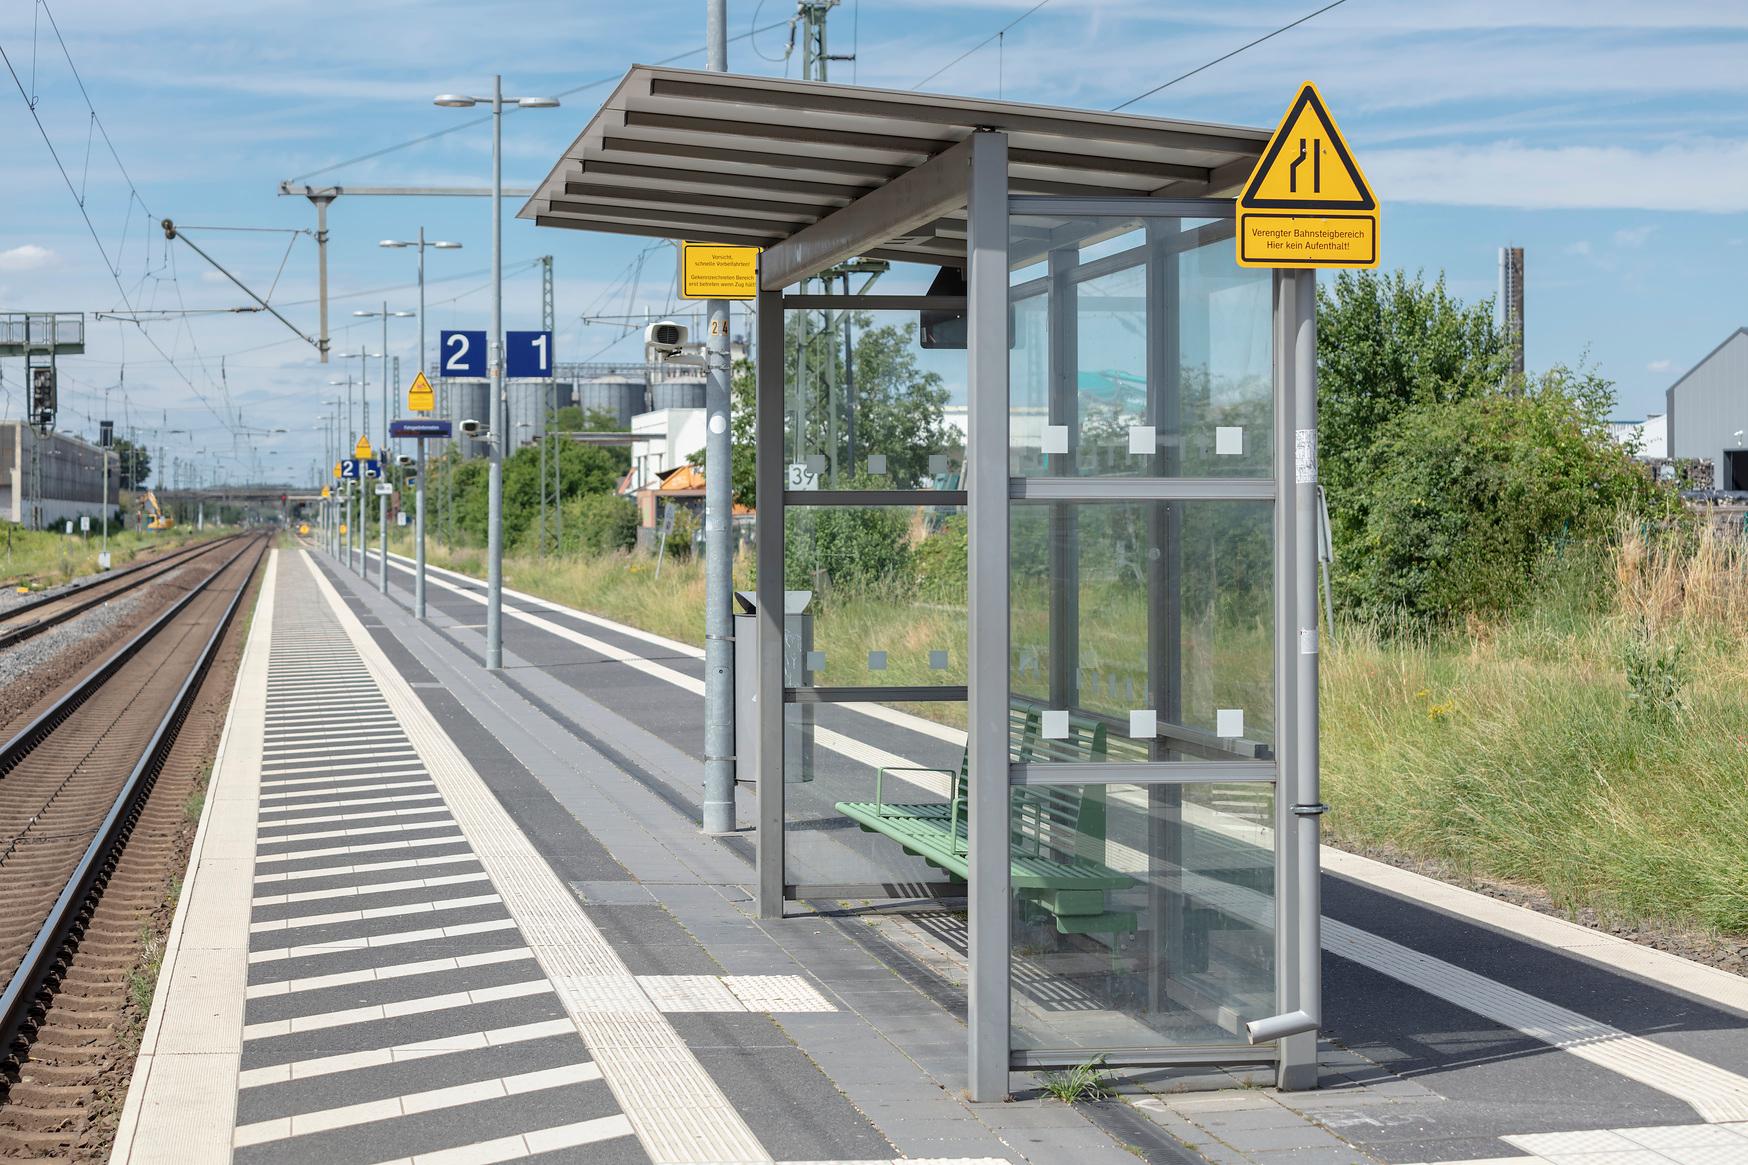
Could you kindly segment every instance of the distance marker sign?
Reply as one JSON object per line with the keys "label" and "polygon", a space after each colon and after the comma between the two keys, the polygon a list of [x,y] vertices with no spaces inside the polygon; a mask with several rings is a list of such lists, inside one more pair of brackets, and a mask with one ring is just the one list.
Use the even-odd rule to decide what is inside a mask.
{"label": "distance marker sign", "polygon": [[1236,252],[1240,267],[1374,267],[1378,265],[1379,207],[1375,196],[1313,83],[1305,82],[1246,182],[1237,202]]}

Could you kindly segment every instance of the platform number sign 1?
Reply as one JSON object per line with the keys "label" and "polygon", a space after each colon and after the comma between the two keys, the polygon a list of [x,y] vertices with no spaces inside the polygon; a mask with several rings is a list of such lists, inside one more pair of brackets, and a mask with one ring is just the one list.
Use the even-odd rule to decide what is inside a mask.
{"label": "platform number sign 1", "polygon": [[443,330],[440,335],[440,352],[439,375],[449,378],[485,378],[487,374],[487,333],[483,330]]}
{"label": "platform number sign 1", "polygon": [[553,376],[552,343],[552,333],[548,331],[508,331],[506,335],[506,373],[509,378],[549,378]]}

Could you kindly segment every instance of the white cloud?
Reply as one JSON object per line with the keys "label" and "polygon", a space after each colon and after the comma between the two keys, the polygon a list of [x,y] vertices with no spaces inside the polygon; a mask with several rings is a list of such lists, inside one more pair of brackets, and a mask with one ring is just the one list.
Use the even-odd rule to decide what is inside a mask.
{"label": "white cloud", "polygon": [[[1634,209],[1723,213],[1748,212],[1748,142],[1708,139],[1648,148],[1575,146],[1541,147],[1508,140],[1485,145],[1374,151],[1364,156],[1367,173],[1383,201],[1542,209]],[[1642,227],[1617,232],[1616,242],[1626,244]]]}
{"label": "white cloud", "polygon": [[1653,361],[1646,365],[1647,371],[1653,373],[1665,373],[1671,370],[1673,366],[1672,360],[1666,358]]}
{"label": "white cloud", "polygon": [[1657,229],[1655,224],[1645,224],[1635,227],[1618,229],[1612,233],[1612,239],[1617,246],[1637,248],[1643,246]]}
{"label": "white cloud", "polygon": [[59,256],[50,249],[27,243],[0,252],[0,270],[9,271],[25,271],[41,269],[52,265],[58,262]]}
{"label": "white cloud", "polygon": [[1578,240],[1566,245],[1563,249],[1566,254],[1582,257],[1587,257],[1591,255],[1593,250],[1592,243],[1588,240]]}

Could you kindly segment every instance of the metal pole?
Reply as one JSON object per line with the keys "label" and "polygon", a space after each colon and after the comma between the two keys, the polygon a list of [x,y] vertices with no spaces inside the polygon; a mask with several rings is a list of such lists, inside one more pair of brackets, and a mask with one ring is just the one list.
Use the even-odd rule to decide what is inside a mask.
{"label": "metal pole", "polygon": [[[417,463],[415,524],[416,562],[414,600],[416,619],[426,619],[426,530],[425,526],[426,466],[426,441],[421,437],[417,443]],[[425,267],[424,262],[425,234],[422,225],[419,230],[418,261],[419,305],[419,373],[423,375],[426,364],[426,332]]]}
{"label": "metal pole", "polygon": [[[382,376],[383,428],[379,456],[383,471],[379,484],[387,484],[388,453],[390,447],[388,433],[390,417],[390,385],[388,348],[388,312],[386,299],[382,304]],[[388,556],[387,495],[379,495],[379,526],[380,566],[378,584],[379,592],[386,595],[388,591]]]}
{"label": "metal pole", "polygon": [[492,115],[492,316],[488,347],[488,367],[490,388],[488,450],[488,551],[485,667],[492,669],[502,668],[501,620],[503,532],[502,487],[504,435],[502,431],[503,417],[501,212],[502,185],[501,172],[501,134],[503,102],[501,76],[495,75],[493,84]]}
{"label": "metal pole", "polygon": [[[706,381],[707,431],[705,465],[706,645],[703,831],[711,833],[733,832],[736,824],[735,797],[734,667],[731,602],[733,555],[731,523],[732,458],[730,429],[729,302],[714,298],[707,302]],[[727,70],[726,0],[707,0],[708,70],[722,72]]]}
{"label": "metal pole", "polygon": [[968,635],[969,922],[968,1028],[969,1094],[975,1102],[999,1101],[1008,1095],[1010,1050],[1008,972],[1010,949],[1008,716],[1009,642],[1007,307],[1008,295],[1007,137],[999,132],[980,131],[973,136],[968,195],[968,466],[969,593],[993,600],[970,605]]}
{"label": "metal pole", "polygon": [[318,221],[316,240],[318,247],[319,318],[320,326],[318,349],[321,363],[328,364],[330,343],[329,334],[329,314],[327,252],[328,235],[326,217],[328,205],[333,199],[329,196],[313,196],[309,198],[316,205]]}
{"label": "metal pole", "polygon": [[[361,464],[359,482],[359,504],[360,524],[358,550],[361,578],[368,583],[369,578],[367,512],[365,498],[369,479],[363,475],[363,467]],[[367,437],[369,428],[368,399],[368,351],[360,351],[361,375],[360,401],[361,409],[360,435]]]}
{"label": "metal pole", "polygon": [[784,765],[785,706],[782,699],[785,680],[783,661],[785,631],[783,517],[785,373],[783,289],[761,289],[757,302],[755,439],[758,506],[755,513],[757,678],[756,739],[737,742],[737,746],[751,749],[757,777],[756,863],[760,919],[782,918],[785,907]]}

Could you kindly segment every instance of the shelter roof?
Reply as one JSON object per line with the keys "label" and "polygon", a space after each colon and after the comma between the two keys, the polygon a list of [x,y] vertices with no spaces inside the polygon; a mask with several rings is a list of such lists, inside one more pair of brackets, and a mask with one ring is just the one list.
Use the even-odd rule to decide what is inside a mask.
{"label": "shelter roof", "polygon": [[[1262,129],[895,90],[638,65],[631,68],[518,214],[541,225],[649,237],[771,246],[938,156],[983,128],[1008,134],[1010,192],[1039,195],[1209,197],[1231,194],[1248,175],[1270,134]],[[868,253],[871,257],[946,265],[963,263],[965,224],[963,210],[924,224]]]}

